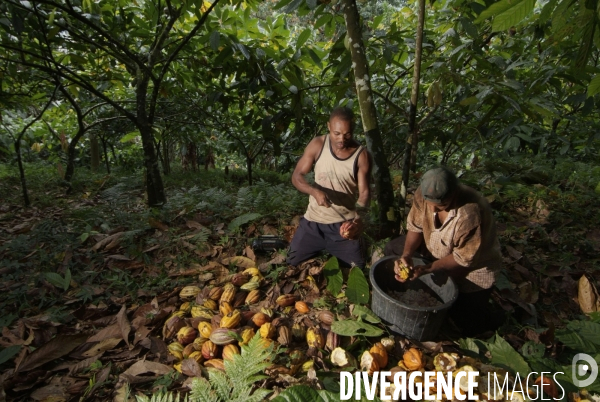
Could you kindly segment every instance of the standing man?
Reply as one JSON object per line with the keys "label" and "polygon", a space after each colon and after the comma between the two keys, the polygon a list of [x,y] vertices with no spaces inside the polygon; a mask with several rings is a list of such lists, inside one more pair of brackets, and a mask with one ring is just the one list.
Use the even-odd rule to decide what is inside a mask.
{"label": "standing man", "polygon": [[[361,216],[367,214],[370,197],[370,160],[367,150],[353,138],[354,115],[351,109],[344,107],[336,107],[331,113],[327,126],[330,134],[314,138],[309,144],[297,164],[292,176],[292,183],[301,192],[310,195],[308,208],[294,235],[287,260],[289,265],[296,265],[319,254],[322,250],[326,250],[345,264],[364,267],[365,261],[358,238],[363,228]],[[305,176],[314,167],[315,183],[312,187],[306,180]]]}
{"label": "standing man", "polygon": [[[459,287],[459,296],[449,312],[450,317],[463,331],[463,335],[472,336],[498,327],[503,317],[491,313],[489,300],[495,280],[495,275],[502,265],[502,257],[491,207],[482,195],[470,187],[460,184],[456,176],[449,169],[442,167],[427,171],[423,176],[419,187],[414,194],[412,206],[407,219],[408,234],[391,241],[384,247],[384,254],[401,256],[395,264],[396,279],[402,281],[399,276],[401,265],[410,267],[410,279],[415,279],[424,274],[433,273],[437,276],[451,276]],[[419,253],[424,259],[434,261],[424,265],[414,266],[412,257]]]}

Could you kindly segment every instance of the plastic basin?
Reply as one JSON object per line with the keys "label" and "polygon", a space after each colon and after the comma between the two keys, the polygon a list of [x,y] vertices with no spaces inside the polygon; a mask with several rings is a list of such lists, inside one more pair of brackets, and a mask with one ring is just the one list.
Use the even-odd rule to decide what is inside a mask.
{"label": "plastic basin", "polygon": [[[435,283],[431,274],[424,275],[415,280],[401,283],[395,279],[394,269],[394,261],[400,257],[394,256],[387,256],[376,262],[370,269],[370,279],[372,287],[372,302],[371,307],[374,313],[391,325],[391,331],[402,335],[408,338],[420,341],[432,340],[439,331],[446,317],[448,311],[458,296],[458,289],[451,278],[447,278],[444,284],[440,285]],[[411,306],[401,302],[388,295],[387,292],[392,291],[404,292],[409,289],[417,290],[422,289],[438,299],[442,304],[432,307]],[[419,265],[423,263],[420,259],[414,257],[414,264]]]}

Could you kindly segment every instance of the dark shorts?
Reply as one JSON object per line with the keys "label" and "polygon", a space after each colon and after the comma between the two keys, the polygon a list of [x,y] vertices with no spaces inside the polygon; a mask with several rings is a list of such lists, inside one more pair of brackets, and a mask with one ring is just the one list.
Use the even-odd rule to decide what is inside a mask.
{"label": "dark shorts", "polygon": [[328,224],[323,224],[310,221],[302,218],[292,240],[286,262],[290,265],[297,265],[307,260],[316,256],[324,250],[336,257],[343,264],[350,266],[355,265],[364,268],[365,264],[365,259],[362,252],[361,245],[359,240],[349,240],[342,237],[339,233],[340,227],[342,223]]}

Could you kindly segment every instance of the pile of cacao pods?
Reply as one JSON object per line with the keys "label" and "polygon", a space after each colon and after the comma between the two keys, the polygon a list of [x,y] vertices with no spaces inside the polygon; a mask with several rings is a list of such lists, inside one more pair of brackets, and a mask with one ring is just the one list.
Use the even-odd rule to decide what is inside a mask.
{"label": "pile of cacao pods", "polygon": [[308,305],[293,294],[281,294],[271,306],[264,301],[264,293],[260,288],[265,286],[264,279],[258,268],[249,268],[232,276],[230,281],[221,286],[208,287],[186,286],[179,293],[182,304],[166,321],[163,328],[163,338],[168,344],[168,349],[178,362],[173,366],[181,372],[181,361],[190,358],[205,366],[224,370],[224,362],[240,352],[240,346],[246,344],[258,332],[266,345],[277,344],[288,347],[293,343],[298,347],[290,353],[290,367],[279,367],[277,371],[294,375],[299,369],[308,370],[313,363],[307,360],[306,348],[313,351],[324,349],[331,351],[339,345],[340,337],[329,330],[335,315],[327,310],[312,311]]}

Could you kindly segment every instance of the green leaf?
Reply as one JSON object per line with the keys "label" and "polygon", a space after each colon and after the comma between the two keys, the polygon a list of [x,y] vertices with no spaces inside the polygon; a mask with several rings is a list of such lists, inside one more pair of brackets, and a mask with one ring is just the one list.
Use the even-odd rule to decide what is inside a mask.
{"label": "green leaf", "polygon": [[466,106],[478,103],[479,99],[475,96],[471,96],[473,97],[466,98],[462,100],[459,104],[462,106]]}
{"label": "green leaf", "polygon": [[276,4],[272,9],[275,10],[281,9],[282,8],[291,2],[293,0],[282,0]]}
{"label": "green leaf", "polygon": [[316,402],[323,401],[319,394],[316,390],[308,386],[304,385],[297,385],[286,389],[275,398],[271,402]]}
{"label": "green leaf", "polygon": [[475,341],[471,338],[465,338],[463,339],[459,339],[459,347],[462,349],[470,351],[476,353],[474,354],[479,354],[479,348]]}
{"label": "green leaf", "polygon": [[587,321],[572,321],[568,323],[567,327],[575,332],[584,339],[596,345],[600,346],[600,324],[595,322]]}
{"label": "green leaf", "polygon": [[540,14],[538,18],[537,23],[541,25],[548,21],[548,20],[551,16],[553,11],[556,6],[558,0],[550,0],[544,5]]}
{"label": "green leaf", "polygon": [[324,14],[318,18],[314,25],[315,28],[319,28],[332,20],[332,15],[330,14]]}
{"label": "green leaf", "polygon": [[21,345],[14,345],[6,348],[1,351],[0,352],[0,364],[2,364],[6,362],[18,354],[22,347]]}
{"label": "green leaf", "polygon": [[209,41],[210,43],[211,49],[216,52],[219,50],[220,40],[220,33],[217,31],[213,31],[210,35]]}
{"label": "green leaf", "polygon": [[299,35],[296,44],[296,48],[299,49],[303,46],[310,37],[311,33],[311,29],[307,28]]}
{"label": "green leaf", "polygon": [[483,22],[487,18],[498,15],[513,7],[516,3],[512,0],[503,0],[493,3],[492,5],[482,12],[474,22],[479,23]]}
{"label": "green leaf", "polygon": [[493,21],[492,28],[493,31],[502,31],[516,25],[520,22],[532,12],[535,5],[535,0],[523,0],[504,12],[496,16]]}
{"label": "green leaf", "polygon": [[504,147],[505,150],[517,150],[520,145],[520,141],[518,137],[512,136],[514,137],[509,138],[506,143]]}
{"label": "green leaf", "polygon": [[343,276],[341,270],[339,269],[339,265],[338,261],[336,257],[331,257],[326,263],[323,268],[323,272],[327,280],[327,289],[331,294],[336,295],[340,292],[343,284]]}
{"label": "green leaf", "polygon": [[344,336],[354,336],[361,335],[370,337],[374,337],[381,336],[384,332],[382,329],[370,324],[363,322],[356,321],[351,319],[347,319],[349,320],[335,321],[331,324],[331,331],[337,334]]}
{"label": "green leaf", "polygon": [[371,25],[371,29],[375,30],[380,24],[382,22],[385,15],[382,14],[374,18],[372,23]]}
{"label": "green leaf", "polygon": [[66,291],[67,291],[70,285],[71,279],[71,272],[69,268],[66,269],[65,276],[63,286],[63,290]]}
{"label": "green leaf", "polygon": [[132,141],[140,135],[139,129],[126,134],[118,141],[122,143]]}
{"label": "green leaf", "polygon": [[231,221],[228,226],[228,231],[232,232],[242,225],[254,220],[262,216],[261,214],[257,213],[247,213],[242,215],[241,215]]}
{"label": "green leaf", "polygon": [[249,60],[250,58],[250,54],[247,49],[243,44],[239,43],[238,42],[237,47],[241,52],[245,58]]}
{"label": "green leaf", "polygon": [[522,378],[525,378],[531,371],[530,367],[520,354],[513,349],[511,345],[498,335],[496,335],[494,343],[488,343],[487,347],[490,353],[492,354],[491,363],[501,365],[512,370],[516,373],[519,373]]}
{"label": "green leaf", "polygon": [[598,74],[591,80],[588,86],[587,92],[587,96],[590,97],[595,95],[600,92],[600,74]]}
{"label": "green leaf", "polygon": [[301,5],[304,0],[293,0],[284,11],[286,13],[290,13],[294,11]]}
{"label": "green leaf", "polygon": [[352,315],[361,318],[362,321],[366,321],[371,323],[376,324],[381,322],[381,319],[372,311],[368,308],[364,306],[358,305],[356,305],[352,311]]}
{"label": "green leaf", "polygon": [[49,273],[45,273],[46,278],[49,283],[50,283],[55,287],[63,289],[65,285],[64,284],[64,278],[60,275],[56,273],[50,272]]}
{"label": "green leaf", "polygon": [[363,273],[360,267],[353,267],[350,272],[348,279],[347,288],[345,292],[348,299],[350,303],[359,304],[367,304],[369,300],[370,291],[369,286]]}

